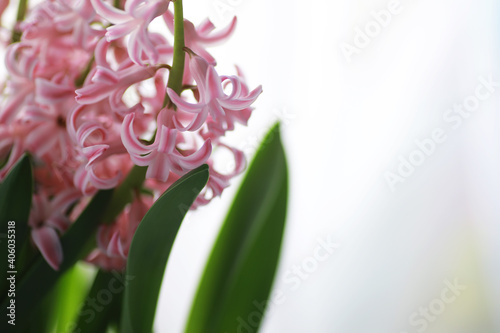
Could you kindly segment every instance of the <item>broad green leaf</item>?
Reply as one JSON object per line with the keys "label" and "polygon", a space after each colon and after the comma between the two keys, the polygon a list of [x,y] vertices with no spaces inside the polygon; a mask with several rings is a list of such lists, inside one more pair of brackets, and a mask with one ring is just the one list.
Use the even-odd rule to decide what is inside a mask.
{"label": "broad green leaf", "polygon": [[169,255],[182,220],[197,196],[205,185],[209,177],[208,166],[204,165],[186,174],[176,182],[160,197],[146,214],[138,227],[131,244],[127,263],[126,278],[130,281],[126,287],[122,314],[121,331],[127,333],[151,333],[155,312],[162,280]]}
{"label": "broad green leaf", "polygon": [[53,320],[55,324],[55,332],[64,332],[70,333],[74,322],[77,318],[82,304],[86,301],[85,297],[86,297],[96,273],[96,269],[92,266],[80,262],[75,265],[61,277],[55,289],[55,300],[54,298],[55,308],[52,314]]}
{"label": "broad green leaf", "polygon": [[208,261],[192,306],[191,312],[185,329],[185,333],[213,333],[258,331],[273,282],[278,262],[286,215],[288,186],[286,161],[280,138],[279,125],[275,125],[268,134],[256,155],[249,169],[223,225]]}
{"label": "broad green leaf", "polygon": [[111,322],[118,320],[121,309],[122,300],[125,286],[128,282],[124,277],[123,272],[119,272],[113,271],[111,272],[99,270],[92,286],[86,298],[86,301],[80,309],[76,324],[70,332],[86,333],[105,332]]}
{"label": "broad green leaf", "polygon": [[94,267],[83,263],[78,263],[71,268],[61,277],[56,285],[45,297],[34,311],[30,317],[29,330],[26,332],[33,333],[52,333],[56,332],[67,333],[71,333],[72,323],[75,318],[86,295],[96,270]]}
{"label": "broad green leaf", "polygon": [[[33,191],[33,177],[30,159],[27,155],[24,155],[11,170],[0,186],[0,292],[3,298],[7,290],[7,271],[17,271],[19,268],[19,262],[21,250],[26,241],[28,234],[28,221]],[[14,246],[16,260],[11,263],[8,262],[8,240],[16,242],[11,244]],[[11,220],[11,228],[8,227]]]}
{"label": "broad green leaf", "polygon": [[55,290],[53,290],[46,295],[38,305],[33,313],[30,314],[29,321],[25,333],[52,333],[55,323],[53,313],[55,312],[56,304],[56,294]]}
{"label": "broad green leaf", "polygon": [[147,167],[134,166],[129,173],[122,183],[115,189],[109,205],[108,206],[105,213],[104,212],[103,221],[105,223],[109,223],[114,222],[116,218],[123,210],[127,204],[131,203],[134,197],[133,192],[134,194],[135,189],[141,188],[144,181],[147,170]]}
{"label": "broad green leaf", "polygon": [[[61,241],[64,256],[63,261],[58,271],[53,270],[46,262],[43,257],[39,256],[20,281],[16,281],[16,293],[15,297],[16,329],[21,332],[30,319],[30,315],[36,308],[44,298],[52,289],[62,275],[80,259],[86,255],[85,248],[89,238],[93,236],[112,194],[112,190],[107,190],[98,192],[83,212],[64,235],[62,236]],[[10,299],[5,297],[1,304],[0,313],[0,318],[7,318],[8,309],[7,309]],[[7,319],[0,321],[0,332],[7,331],[13,327],[7,323]]]}

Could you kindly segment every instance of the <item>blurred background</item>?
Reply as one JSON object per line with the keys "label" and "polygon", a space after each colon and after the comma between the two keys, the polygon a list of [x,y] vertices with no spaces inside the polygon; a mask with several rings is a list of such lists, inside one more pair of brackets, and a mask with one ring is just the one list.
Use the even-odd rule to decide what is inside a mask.
{"label": "blurred background", "polygon": [[[500,145],[500,120],[498,114],[500,95],[499,25],[500,3],[492,0],[311,1],[185,0],[185,16],[197,23],[208,15],[218,27],[226,25],[234,14],[238,16],[238,28],[228,43],[212,50],[218,61],[219,73],[234,73],[234,64],[241,66],[251,87],[262,84],[264,89],[247,129],[240,127],[227,141],[246,151],[250,159],[263,135],[277,119],[281,119],[290,172],[290,192],[289,213],[280,266],[262,332],[372,333],[483,333],[500,332]],[[180,332],[211,246],[239,183],[240,179],[219,200],[190,214],[179,235],[167,270],[156,320],[158,332]],[[241,333],[252,332],[242,326]]]}

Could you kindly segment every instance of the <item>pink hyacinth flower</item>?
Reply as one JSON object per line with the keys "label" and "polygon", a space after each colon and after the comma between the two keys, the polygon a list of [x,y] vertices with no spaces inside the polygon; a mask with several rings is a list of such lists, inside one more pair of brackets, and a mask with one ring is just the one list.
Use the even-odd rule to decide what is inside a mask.
{"label": "pink hyacinth flower", "polygon": [[50,202],[46,196],[40,194],[33,197],[32,209],[30,213],[29,225],[32,227],[31,234],[33,241],[47,262],[54,270],[58,270],[63,258],[63,254],[62,249],[58,235],[56,231],[63,232],[69,227],[69,220],[65,215],[67,208],[81,197],[80,192],[74,189],[68,189],[58,194]]}
{"label": "pink hyacinth flower", "polygon": [[51,156],[61,156],[63,160],[67,159],[69,155],[73,153],[72,143],[66,129],[66,117],[64,108],[53,106],[44,108],[36,106],[31,106],[26,108],[25,121],[30,122],[33,126],[32,130],[27,134],[25,144],[35,154],[40,157],[47,153]]}
{"label": "pink hyacinth flower", "polygon": [[[229,113],[225,111],[241,111],[246,109],[251,106],[262,92],[262,88],[260,85],[248,94],[246,89],[242,89],[242,85],[239,77],[219,77],[214,67],[201,57],[194,54],[190,53],[190,58],[189,67],[198,86],[199,100],[197,104],[190,103],[181,98],[176,92],[167,87],[167,92],[170,98],[179,110],[195,115],[192,121],[185,127],[174,117],[175,126],[178,130],[185,131],[194,131],[200,129],[210,114],[211,122],[218,123],[219,126],[226,127],[232,120],[228,119]],[[228,79],[233,84],[233,91],[228,95],[223,90],[222,83]]]}
{"label": "pink hyacinth flower", "polygon": [[142,67],[135,65],[132,66],[127,68],[121,69],[116,72],[108,68],[98,66],[94,72],[90,83],[86,84],[83,88],[76,90],[76,101],[80,104],[92,104],[100,101],[108,97],[110,104],[115,111],[121,109],[122,97],[125,92],[131,85],[150,78],[154,76],[156,69],[152,69],[151,67]]}
{"label": "pink hyacinth flower", "polygon": [[147,57],[149,64],[157,64],[158,60],[159,54],[148,34],[147,27],[153,19],[163,14],[168,10],[169,0],[161,0],[157,1],[145,0],[126,0],[124,11],[111,6],[102,0],[91,0],[95,10],[98,14],[108,21],[115,25],[107,28],[106,39],[112,41],[128,35],[129,36],[128,47],[129,56],[137,64],[144,65],[145,63],[142,58],[143,52]]}
{"label": "pink hyacinth flower", "polygon": [[224,170],[220,171],[215,170],[212,159],[208,161],[209,169],[209,179],[206,186],[196,199],[193,205],[193,209],[207,204],[216,197],[220,197],[224,189],[230,186],[230,180],[244,171],[246,165],[244,153],[240,150],[231,147],[224,144],[219,144],[219,146],[228,149],[233,154],[234,160],[234,165],[231,165],[231,171]]}
{"label": "pink hyacinth flower", "polygon": [[201,148],[190,155],[184,156],[178,151],[176,146],[178,133],[177,130],[169,128],[163,125],[159,126],[154,143],[150,145],[145,145],[139,141],[134,132],[133,125],[135,114],[130,114],[125,117],[122,126],[121,135],[123,144],[129,153],[132,160],[136,165],[143,166],[149,166],[145,177],[150,178],[154,178],[164,182],[167,180],[171,170],[178,174],[194,169],[207,161],[211,153],[212,148],[210,139],[206,140]]}
{"label": "pink hyacinth flower", "polygon": [[18,120],[7,126],[0,125],[0,158],[5,159],[8,155],[8,159],[4,166],[0,170],[0,181],[3,180],[9,171],[16,163],[20,159],[23,154],[25,149],[24,146],[25,137],[29,131],[29,127],[23,126],[21,121]]}
{"label": "pink hyacinth flower", "polygon": [[89,0],[55,0],[54,5],[47,7],[51,12],[54,24],[57,30],[63,33],[71,32],[73,42],[85,49],[90,49],[95,43],[98,37],[104,36],[104,31],[92,29],[91,24],[95,16],[94,9]]}
{"label": "pink hyacinth flower", "polygon": [[[185,45],[199,55],[208,61],[211,65],[216,65],[216,59],[206,51],[206,47],[213,46],[222,42],[231,36],[235,29],[237,21],[237,17],[234,17],[230,24],[224,28],[214,33],[215,26],[208,18],[196,28],[193,23],[188,20],[184,19],[184,25]],[[174,15],[168,10],[163,16],[165,22],[171,33],[174,34]]]}
{"label": "pink hyacinth flower", "polygon": [[54,159],[59,157],[66,161],[69,156],[74,155],[72,143],[67,131],[66,122],[68,115],[68,111],[74,103],[74,89],[72,86],[71,81],[65,80],[58,82],[49,81],[38,77],[35,81],[35,101],[39,103],[29,105],[24,108],[23,121],[30,125],[31,129],[26,137],[26,146],[33,152],[40,157],[47,153]]}
{"label": "pink hyacinth flower", "polygon": [[117,219],[116,222],[110,225],[103,225],[99,227],[97,234],[97,240],[98,246],[102,252],[111,257],[121,257],[126,259],[128,255],[132,239],[137,228],[143,218],[153,203],[152,197],[147,197],[143,198],[138,196],[132,202]]}
{"label": "pink hyacinth flower", "polygon": [[0,0],[0,25],[1,23],[1,18],[5,10],[8,6],[9,4],[9,0]]}
{"label": "pink hyacinth flower", "polygon": [[35,87],[34,74],[38,61],[35,54],[27,51],[28,46],[22,42],[9,45],[5,57],[5,64],[11,77],[7,84],[7,86],[9,93],[5,101],[5,103],[0,110],[0,123],[6,123],[11,122],[23,105],[32,100]]}
{"label": "pink hyacinth flower", "polygon": [[109,257],[106,253],[99,249],[95,249],[87,256],[86,261],[96,266],[108,271],[123,271],[126,266],[126,259],[119,257]]}

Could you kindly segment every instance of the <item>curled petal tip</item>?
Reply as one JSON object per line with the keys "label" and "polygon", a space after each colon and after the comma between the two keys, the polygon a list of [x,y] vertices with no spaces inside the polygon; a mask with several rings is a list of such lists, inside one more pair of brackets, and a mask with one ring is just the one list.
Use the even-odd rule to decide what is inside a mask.
{"label": "curled petal tip", "polygon": [[55,270],[58,271],[63,259],[63,253],[59,238],[56,232],[53,228],[49,227],[43,227],[32,230],[32,238],[34,242],[49,265]]}

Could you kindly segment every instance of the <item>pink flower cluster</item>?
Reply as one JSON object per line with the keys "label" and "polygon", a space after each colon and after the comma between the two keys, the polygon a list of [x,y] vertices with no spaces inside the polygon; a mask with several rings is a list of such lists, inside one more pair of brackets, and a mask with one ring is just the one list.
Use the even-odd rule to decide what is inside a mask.
{"label": "pink flower cluster", "polygon": [[[134,199],[112,224],[101,225],[97,237],[98,246],[87,259],[104,268],[123,268],[133,234],[139,223],[156,198],[176,180],[189,171],[205,163],[211,168],[209,182],[196,201],[194,207],[206,204],[229,186],[230,179],[243,171],[245,163],[242,152],[223,143],[226,132],[234,130],[236,123],[246,125],[253,110],[251,106],[262,91],[261,86],[251,90],[240,75],[219,75],[215,69],[216,62],[206,48],[225,40],[235,30],[236,18],[228,27],[216,32],[212,23],[208,20],[196,27],[189,20],[184,20],[186,61],[182,94],[166,87],[173,56],[172,36],[174,28],[173,15],[169,8],[169,0],[121,0],[121,8],[116,8],[106,0],[47,0],[31,9],[26,19],[17,26],[22,33],[21,42],[6,46],[5,64],[8,72],[3,88],[0,114],[0,182],[25,152],[30,152],[34,159],[35,191],[29,223],[33,243],[53,268],[57,270],[64,257],[59,239],[88,201],[98,190],[114,188],[119,186],[134,165],[147,167],[145,190],[136,193]],[[230,170],[215,170],[212,155],[214,149],[225,149],[233,154],[235,167]],[[149,31],[153,20],[165,25],[164,34]],[[171,102],[163,107],[166,94]]]}

